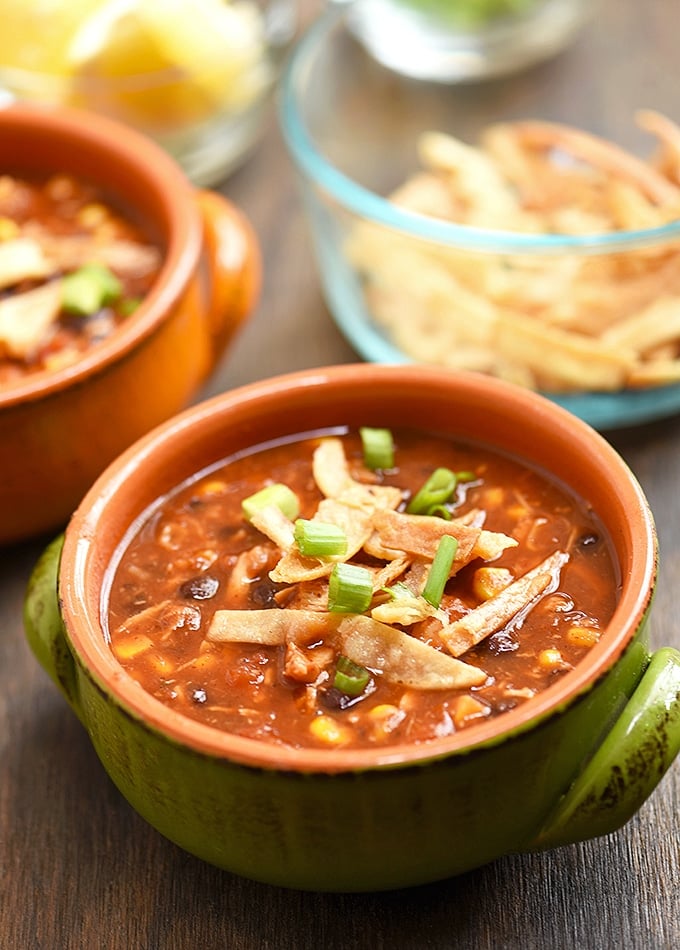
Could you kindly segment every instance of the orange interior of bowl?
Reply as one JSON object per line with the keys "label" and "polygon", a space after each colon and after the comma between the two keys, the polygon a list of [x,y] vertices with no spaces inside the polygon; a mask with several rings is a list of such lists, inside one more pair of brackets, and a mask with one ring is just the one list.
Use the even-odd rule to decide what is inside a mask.
{"label": "orange interior of bowl", "polygon": [[[267,767],[330,771],[423,759],[494,740],[507,731],[524,728],[585,689],[614,662],[634,635],[650,601],[656,571],[656,542],[652,518],[642,492],[625,463],[594,430],[545,399],[514,386],[474,374],[460,375],[414,366],[381,366],[368,364],[307,371],[253,384],[194,407],[141,440],[110,466],[84,499],[67,531],[59,581],[67,632],[76,652],[95,679],[137,715],[174,738],[209,753]],[[130,530],[157,499],[194,474],[235,452],[275,438],[339,425],[407,426],[486,444],[511,453],[549,472],[591,503],[609,533],[620,568],[623,594],[607,632],[583,663],[531,701],[471,730],[420,746],[399,745],[383,750],[286,750],[221,732],[180,716],[146,694],[120,667],[109,650],[101,620],[110,566]]]}

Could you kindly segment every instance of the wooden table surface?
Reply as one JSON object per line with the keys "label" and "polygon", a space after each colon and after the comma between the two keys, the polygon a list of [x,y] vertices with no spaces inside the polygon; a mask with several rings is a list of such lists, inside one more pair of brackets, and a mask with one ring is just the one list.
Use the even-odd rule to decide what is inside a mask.
{"label": "wooden table surface", "polygon": [[[288,950],[359,948],[573,950],[669,950],[680,947],[680,765],[676,762],[648,802],[624,829],[608,837],[542,854],[511,856],[455,879],[402,892],[372,895],[331,895],[299,893],[242,880],[189,857],[150,828],[131,809],[106,777],[81,726],[30,654],[22,636],[22,600],[29,573],[44,543],[42,538],[0,551],[0,950],[155,950],[159,948],[202,950]],[[357,358],[335,328],[320,293],[301,204],[273,112],[266,136],[253,158],[224,184],[223,190],[249,214],[259,234],[266,264],[263,297],[255,315],[204,394],[208,395],[262,377],[294,369],[352,361]],[[598,19],[563,56],[530,72],[536,81],[558,83],[564,72],[583,75],[583,87],[569,94],[589,95],[588,82],[600,82],[613,100],[620,94],[637,103],[636,91],[626,86],[626,60],[648,60],[648,85],[656,104],[678,117],[680,6],[671,0],[603,0]],[[661,571],[652,627],[653,646],[680,645],[680,418],[608,436],[637,474],[657,516],[661,551]],[[504,94],[527,79],[527,75],[504,82]]]}

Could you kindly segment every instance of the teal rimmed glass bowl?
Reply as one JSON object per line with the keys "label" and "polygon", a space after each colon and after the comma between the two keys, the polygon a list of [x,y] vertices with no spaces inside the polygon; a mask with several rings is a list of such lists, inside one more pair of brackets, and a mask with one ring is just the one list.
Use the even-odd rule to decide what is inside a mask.
{"label": "teal rimmed glass bowl", "polygon": [[[454,254],[472,268],[508,261],[537,276],[559,307],[571,289],[551,276],[587,261],[589,267],[606,266],[614,260],[643,268],[647,255],[673,255],[680,246],[680,220],[652,228],[573,235],[522,233],[461,225],[395,206],[387,197],[420,166],[415,147],[420,134],[430,130],[445,131],[466,142],[475,143],[482,129],[498,121],[534,119],[569,125],[614,140],[631,152],[647,156],[656,142],[635,125],[634,112],[643,107],[672,115],[671,95],[637,75],[635,62],[623,63],[618,99],[600,103],[596,88],[591,99],[577,93],[578,83],[598,74],[600,35],[594,30],[555,61],[505,81],[452,86],[411,79],[379,64],[353,35],[350,5],[327,12],[312,25],[290,58],[280,86],[279,115],[285,140],[299,174],[324,295],[334,320],[355,350],[366,360],[381,363],[429,362],[486,372],[483,361],[459,360],[460,351],[474,342],[477,326],[473,313],[467,321],[469,337],[460,342],[441,315],[444,309],[423,292],[416,320],[411,307],[401,321],[376,314],[370,274],[352,246],[357,232],[367,227],[385,237],[383,260],[389,260],[395,240],[430,258]],[[534,387],[602,431],[646,422],[680,412],[680,386],[675,381],[635,388],[623,383],[600,385],[586,360],[578,385]],[[421,277],[401,267],[396,254],[392,267],[383,268],[380,278],[397,311]],[[510,373],[506,378],[530,386],[522,375]],[[616,87],[619,76],[610,76],[610,87]]]}

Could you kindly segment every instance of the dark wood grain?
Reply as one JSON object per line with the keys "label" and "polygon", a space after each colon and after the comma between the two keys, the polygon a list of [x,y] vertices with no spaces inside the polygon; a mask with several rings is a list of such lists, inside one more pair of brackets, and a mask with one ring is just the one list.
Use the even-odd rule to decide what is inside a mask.
{"label": "dark wood grain", "polygon": [[[102,769],[83,730],[27,649],[22,632],[22,600],[29,573],[47,538],[0,551],[0,950],[157,950],[311,950],[460,948],[474,950],[671,950],[680,946],[680,767],[676,763],[646,805],[624,829],[605,838],[543,854],[512,856],[451,881],[397,893],[347,896],[296,893],[238,879],[187,856],[146,825],[121,798]],[[284,371],[357,359],[332,322],[320,293],[302,208],[272,109],[267,135],[253,158],[222,187],[251,216],[264,250],[265,280],[261,304],[204,395]],[[530,115],[533,83],[552,82],[568,104],[574,97],[590,97],[594,120],[624,141],[631,132],[631,108],[651,102],[678,116],[680,6],[669,0],[603,0],[597,20],[570,50],[552,62],[494,87],[496,93]],[[657,516],[661,549],[661,574],[652,625],[653,645],[680,645],[680,419],[613,434],[610,438],[638,476]],[[632,87],[626,62],[645,63],[643,86]]]}

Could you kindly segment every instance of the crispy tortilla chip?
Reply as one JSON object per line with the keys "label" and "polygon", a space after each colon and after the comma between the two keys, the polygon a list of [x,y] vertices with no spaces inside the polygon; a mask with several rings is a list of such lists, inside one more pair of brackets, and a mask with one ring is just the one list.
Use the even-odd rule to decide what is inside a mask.
{"label": "crispy tortilla chip", "polygon": [[293,522],[285,516],[279,507],[275,505],[268,505],[254,512],[250,519],[251,523],[271,540],[283,551],[291,550],[295,543]]}
{"label": "crispy tortilla chip", "polygon": [[484,602],[460,619],[446,626],[438,633],[446,647],[453,656],[459,656],[505,625],[522,610],[531,607],[536,599],[555,584],[562,566],[568,561],[568,555],[562,552],[555,552],[533,569],[512,583],[495,596]]}
{"label": "crispy tortilla chip", "polygon": [[284,554],[269,576],[274,582],[294,583],[329,575],[337,562],[349,560],[362,548],[372,531],[372,514],[363,510],[350,507],[331,498],[321,500],[313,520],[336,525],[342,529],[347,539],[347,551],[342,557],[316,558],[302,556],[297,548],[292,548]]}
{"label": "crispy tortilla chip", "polygon": [[8,241],[0,242],[0,289],[4,289],[27,279],[38,279],[45,278],[53,274],[55,270],[54,265],[47,259],[38,243],[30,238],[19,237]]}
{"label": "crispy tortilla chip", "polygon": [[402,500],[401,490],[393,486],[365,484],[352,478],[344,451],[344,447],[340,439],[330,437],[323,440],[315,450],[313,460],[313,474],[317,486],[328,499],[335,499],[352,508],[362,508],[368,511],[383,507],[396,508]]}
{"label": "crispy tortilla chip", "polygon": [[60,311],[62,297],[60,280],[55,280],[29,291],[11,296],[0,301],[0,348],[4,348],[13,358],[30,359],[42,345],[56,320]]}
{"label": "crispy tortilla chip", "polygon": [[485,673],[478,668],[458,661],[402,631],[376,621],[367,616],[352,616],[344,619],[340,624],[339,631],[343,653],[354,662],[381,673],[387,681],[418,689],[455,689],[481,685],[487,678]]}
{"label": "crispy tortilla chip", "polygon": [[211,642],[231,643],[236,642],[273,646],[283,644],[289,641],[305,643],[334,632],[343,618],[339,615],[311,610],[283,609],[271,609],[255,610],[219,610],[214,613],[205,638]]}

